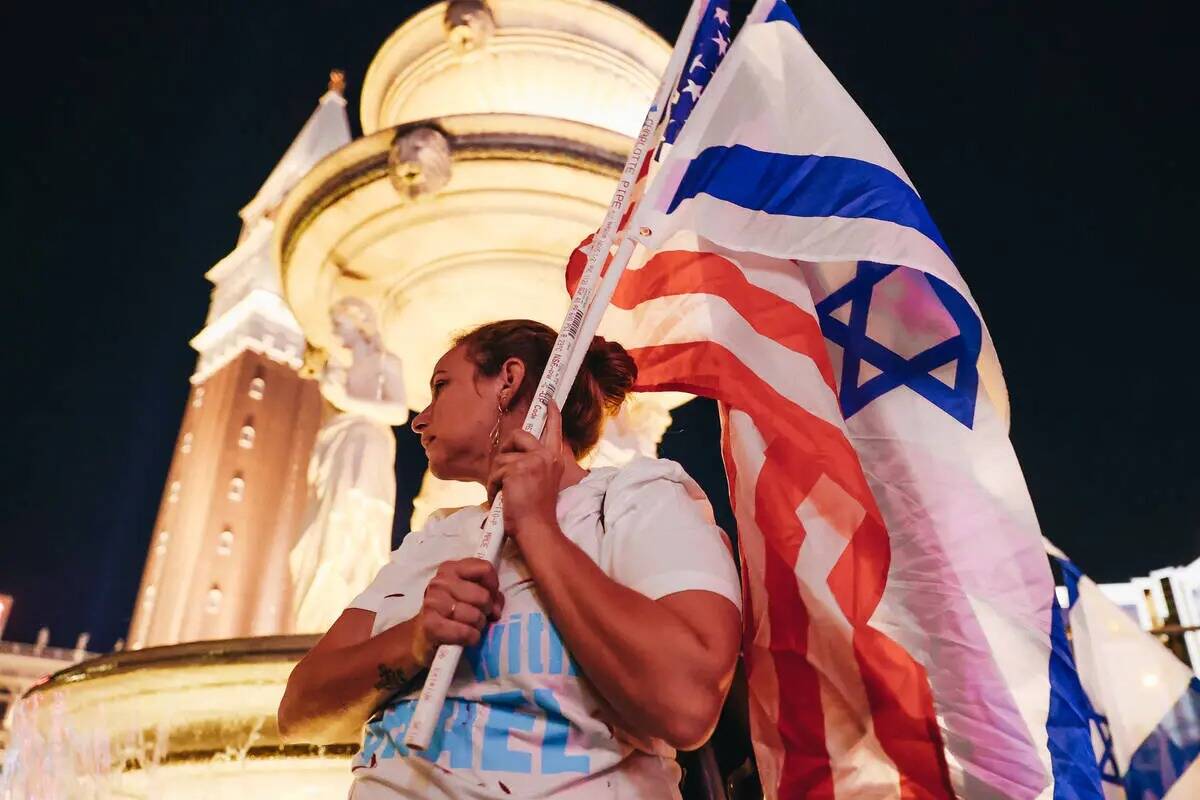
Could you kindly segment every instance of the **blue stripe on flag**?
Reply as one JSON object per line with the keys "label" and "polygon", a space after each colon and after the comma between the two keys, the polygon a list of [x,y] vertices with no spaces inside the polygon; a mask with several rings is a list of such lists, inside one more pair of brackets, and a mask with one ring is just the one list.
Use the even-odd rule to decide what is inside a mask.
{"label": "blue stripe on flag", "polygon": [[688,166],[666,213],[671,213],[685,200],[704,194],[753,210],[774,214],[802,217],[828,217],[873,219],[895,223],[922,233],[949,255],[948,249],[919,196],[910,186],[886,168],[862,160],[836,156],[798,155],[764,152],[742,145],[706,147]]}
{"label": "blue stripe on flag", "polygon": [[1200,757],[1200,679],[1192,678],[1179,700],[1133,754],[1125,776],[1125,786],[1128,797],[1140,800],[1158,800],[1164,796],[1188,767]]}
{"label": "blue stripe on flag", "polygon": [[1068,610],[1074,607],[1079,598],[1079,590],[1078,586],[1082,576],[1082,572],[1070,559],[1054,557],[1061,569],[1064,585],[1067,590],[1068,596]]}
{"label": "blue stripe on flag", "polygon": [[786,0],[777,0],[766,18],[765,22],[783,21],[793,26],[799,31],[801,30],[798,21]]}
{"label": "blue stripe on flag", "polygon": [[1049,667],[1050,703],[1046,726],[1054,780],[1054,800],[1103,800],[1100,771],[1093,749],[1090,722],[1095,712],[1081,685],[1072,651],[1067,637],[1063,611],[1053,598],[1051,604],[1052,623],[1051,632],[1052,649]]}

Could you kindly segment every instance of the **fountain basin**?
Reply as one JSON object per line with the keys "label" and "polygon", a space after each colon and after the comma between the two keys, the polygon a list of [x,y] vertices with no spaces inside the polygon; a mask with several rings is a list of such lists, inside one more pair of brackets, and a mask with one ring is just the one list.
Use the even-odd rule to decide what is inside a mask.
{"label": "fountain basin", "polygon": [[267,797],[338,798],[346,796],[350,783],[349,756],[359,747],[355,742],[326,746],[283,744],[278,733],[276,710],[291,669],[319,637],[306,635],[195,642],[120,653],[93,659],[59,672],[28,691],[16,709],[0,794],[5,800],[32,798],[225,798]]}

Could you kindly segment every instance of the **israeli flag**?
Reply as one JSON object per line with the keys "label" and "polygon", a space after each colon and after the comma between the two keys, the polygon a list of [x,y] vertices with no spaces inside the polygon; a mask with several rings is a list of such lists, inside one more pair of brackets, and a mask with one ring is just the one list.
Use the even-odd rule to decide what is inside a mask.
{"label": "israeli flag", "polygon": [[1087,698],[1084,713],[1090,716],[1094,746],[1106,798],[1128,798],[1132,800],[1192,800],[1200,797],[1200,680],[1166,648],[1115,604],[1059,550],[1047,542],[1048,552],[1061,569],[1068,599],[1066,614],[1071,646],[1080,684]]}

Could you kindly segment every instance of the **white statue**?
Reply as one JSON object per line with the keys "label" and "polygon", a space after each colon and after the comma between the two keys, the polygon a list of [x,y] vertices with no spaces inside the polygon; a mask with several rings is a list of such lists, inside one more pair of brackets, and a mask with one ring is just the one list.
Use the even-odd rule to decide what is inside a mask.
{"label": "white statue", "polygon": [[607,421],[597,445],[584,461],[587,468],[623,465],[638,455],[657,457],[658,446],[672,419],[668,408],[659,397],[651,393],[634,393],[626,398],[617,415]]}
{"label": "white statue", "polygon": [[332,354],[320,373],[320,388],[326,402],[324,423],[318,433],[309,465],[307,510],[303,530],[289,557],[293,588],[294,631],[299,632],[325,632],[351,600],[372,580],[389,558],[396,491],[394,467],[396,444],[392,426],[404,423],[408,417],[399,358],[385,350],[372,308],[357,298],[343,298],[331,308],[331,321],[337,338],[350,355],[348,364]]}
{"label": "white statue", "polygon": [[350,361],[347,366],[332,356],[321,373],[321,391],[327,400],[342,411],[360,414],[390,426],[405,425],[409,415],[402,378],[401,360],[385,349],[371,306],[361,299],[349,297],[338,301],[331,309],[331,320],[335,335],[349,353]]}

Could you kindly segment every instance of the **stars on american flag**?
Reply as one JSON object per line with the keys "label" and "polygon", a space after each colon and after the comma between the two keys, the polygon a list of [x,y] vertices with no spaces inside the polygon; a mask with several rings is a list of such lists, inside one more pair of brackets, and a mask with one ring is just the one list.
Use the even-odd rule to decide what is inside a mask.
{"label": "stars on american flag", "polygon": [[689,53],[688,67],[681,76],[674,93],[663,141],[668,145],[674,142],[685,121],[695,106],[730,44],[729,0],[711,0],[699,22]]}
{"label": "stars on american flag", "polygon": [[723,56],[725,53],[729,43],[729,41],[723,37],[719,30],[714,38],[711,40],[716,43],[719,55]]}

